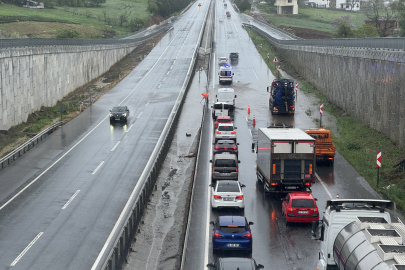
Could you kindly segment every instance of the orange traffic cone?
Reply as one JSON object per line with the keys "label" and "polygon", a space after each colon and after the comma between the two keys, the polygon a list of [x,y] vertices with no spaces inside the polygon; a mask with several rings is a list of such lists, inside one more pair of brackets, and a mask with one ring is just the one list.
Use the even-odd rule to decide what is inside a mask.
{"label": "orange traffic cone", "polygon": [[250,113],[250,106],[248,106],[248,110],[247,111],[249,115]]}
{"label": "orange traffic cone", "polygon": [[337,193],[336,199],[339,199],[339,194]]}
{"label": "orange traffic cone", "polygon": [[255,116],[253,116],[253,118],[252,125],[255,126],[256,125]]}

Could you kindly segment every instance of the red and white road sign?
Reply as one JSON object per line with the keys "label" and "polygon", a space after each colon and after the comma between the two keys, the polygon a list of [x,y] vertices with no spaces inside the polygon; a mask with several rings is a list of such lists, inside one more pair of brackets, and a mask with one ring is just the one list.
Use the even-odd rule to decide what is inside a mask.
{"label": "red and white road sign", "polygon": [[260,48],[262,48],[262,44],[260,44]]}
{"label": "red and white road sign", "polygon": [[269,58],[269,52],[267,55],[267,58]]}
{"label": "red and white road sign", "polygon": [[279,72],[281,69],[280,65],[279,64],[277,68]]}
{"label": "red and white road sign", "polygon": [[377,151],[377,154],[376,167],[379,168],[381,167],[381,151]]}
{"label": "red and white road sign", "polygon": [[274,63],[278,63],[279,62],[276,56],[275,56],[272,62]]}
{"label": "red and white road sign", "polygon": [[296,81],[295,85],[295,89],[298,90],[298,83]]}
{"label": "red and white road sign", "polygon": [[320,114],[323,114],[323,105],[321,102],[320,107]]}

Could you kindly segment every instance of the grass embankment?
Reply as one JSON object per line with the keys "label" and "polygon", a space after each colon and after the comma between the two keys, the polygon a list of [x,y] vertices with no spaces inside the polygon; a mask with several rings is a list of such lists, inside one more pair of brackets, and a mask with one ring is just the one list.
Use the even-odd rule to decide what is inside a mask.
{"label": "grass embankment", "polygon": [[[115,23],[111,26],[103,20],[105,11],[107,17],[117,21],[120,15],[125,13],[129,14],[128,21],[134,18],[147,19],[152,15],[147,10],[147,0],[133,0],[129,1],[119,0],[110,0],[101,6],[92,8],[82,7],[57,7],[53,9],[31,9],[8,5],[0,5],[0,29],[4,37],[11,37],[14,33],[14,37],[47,38],[54,38],[57,32],[66,29],[75,30],[80,33],[80,38],[101,38],[108,32],[114,31],[116,36],[122,36],[131,32],[129,28],[119,26]],[[19,33],[17,37],[15,33]]]}
{"label": "grass embankment", "polygon": [[365,14],[360,12],[339,11],[335,10],[321,9],[313,8],[305,6],[299,6],[298,10],[299,14],[295,15],[277,15],[273,14],[276,8],[269,4],[255,4],[258,8],[268,14],[262,14],[263,17],[270,23],[277,27],[281,25],[293,27],[298,27],[305,28],[327,32],[332,33],[336,32],[334,27],[333,29],[332,23],[334,20],[343,16],[350,16],[353,24],[356,28],[364,24],[364,22],[367,18]]}
{"label": "grass embankment", "polygon": [[[332,104],[328,103],[326,98],[307,81],[298,75],[288,63],[282,61],[282,69],[300,81],[302,85],[299,90],[308,93],[314,93],[319,100],[315,103],[324,103],[324,110],[336,117],[336,126],[339,136],[334,136],[334,143],[341,155],[368,181],[371,186],[381,194],[384,198],[392,200],[396,202],[400,210],[405,210],[405,150],[396,145],[385,136],[374,130],[355,120],[349,115]],[[271,45],[268,41],[252,31],[250,36],[257,49],[265,60],[273,74],[277,74],[275,66],[271,61],[277,55]],[[380,169],[380,180],[379,187],[377,187],[376,151],[382,151],[382,166]],[[267,53],[270,53],[270,61],[267,60]],[[260,49],[260,44],[263,44],[263,49]],[[396,165],[402,162],[398,167]]]}

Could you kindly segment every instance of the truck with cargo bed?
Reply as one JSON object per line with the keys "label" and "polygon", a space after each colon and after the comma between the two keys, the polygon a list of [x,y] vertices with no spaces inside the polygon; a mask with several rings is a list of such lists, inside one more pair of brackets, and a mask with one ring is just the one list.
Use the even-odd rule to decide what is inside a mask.
{"label": "truck with cargo bed", "polygon": [[348,269],[365,270],[394,270],[405,269],[405,248],[404,244],[405,234],[405,226],[398,218],[398,222],[392,222],[391,217],[393,212],[389,212],[395,210],[395,203],[391,201],[387,200],[347,199],[337,199],[335,200],[328,200],[321,225],[320,238],[317,239],[318,222],[313,222],[312,231],[312,239],[320,241],[319,263],[316,269],[323,270],[344,270]]}
{"label": "truck with cargo bed", "polygon": [[282,193],[308,190],[314,182],[316,159],[316,143],[314,139],[299,128],[271,127],[259,128],[258,133],[257,150],[257,177],[258,181],[264,184],[264,193]]}
{"label": "truck with cargo bed", "polygon": [[305,131],[308,134],[316,140],[316,156],[318,161],[326,162],[332,165],[334,164],[335,151],[336,147],[334,146],[332,138],[332,134],[330,131],[323,128],[318,128],[320,129],[309,129]]}

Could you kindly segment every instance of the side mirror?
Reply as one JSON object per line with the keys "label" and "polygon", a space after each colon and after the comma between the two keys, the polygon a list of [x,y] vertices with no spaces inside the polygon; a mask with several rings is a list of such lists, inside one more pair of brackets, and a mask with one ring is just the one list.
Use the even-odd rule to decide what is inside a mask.
{"label": "side mirror", "polygon": [[316,202],[317,200],[318,202],[317,198],[314,198]]}
{"label": "side mirror", "polygon": [[256,151],[255,150],[255,143],[253,141],[251,146],[252,148],[252,152]]}
{"label": "side mirror", "polygon": [[250,221],[247,223],[250,225],[254,225],[254,223]]}
{"label": "side mirror", "polygon": [[256,268],[259,269],[264,269],[264,266],[262,264],[258,264]]}
{"label": "side mirror", "polygon": [[219,76],[219,73],[218,74]]}
{"label": "side mirror", "polygon": [[235,143],[238,145],[239,145],[239,143]]}
{"label": "side mirror", "polygon": [[214,221],[210,221],[210,224],[213,225],[216,223]]}
{"label": "side mirror", "polygon": [[208,161],[211,163],[212,163],[212,160]]}
{"label": "side mirror", "polygon": [[235,95],[235,98],[237,98],[237,95]]}
{"label": "side mirror", "polygon": [[213,106],[210,107],[213,108]]}
{"label": "side mirror", "polygon": [[111,110],[108,111],[111,112]]}
{"label": "side mirror", "polygon": [[238,160],[238,163],[240,163],[240,160]]}
{"label": "side mirror", "polygon": [[235,75],[233,72],[232,75]]}
{"label": "side mirror", "polygon": [[217,97],[217,95],[214,96]]}
{"label": "side mirror", "polygon": [[209,184],[210,187],[213,187],[213,184]]}
{"label": "side mirror", "polygon": [[241,187],[242,188],[247,186],[243,184],[240,185]]}
{"label": "side mirror", "polygon": [[267,88],[267,92],[269,92],[269,85]]}
{"label": "side mirror", "polygon": [[210,263],[206,265],[206,266],[210,268],[214,268],[217,266],[215,264],[211,263]]}
{"label": "side mirror", "polygon": [[237,129],[237,127],[234,127],[234,129]]}

